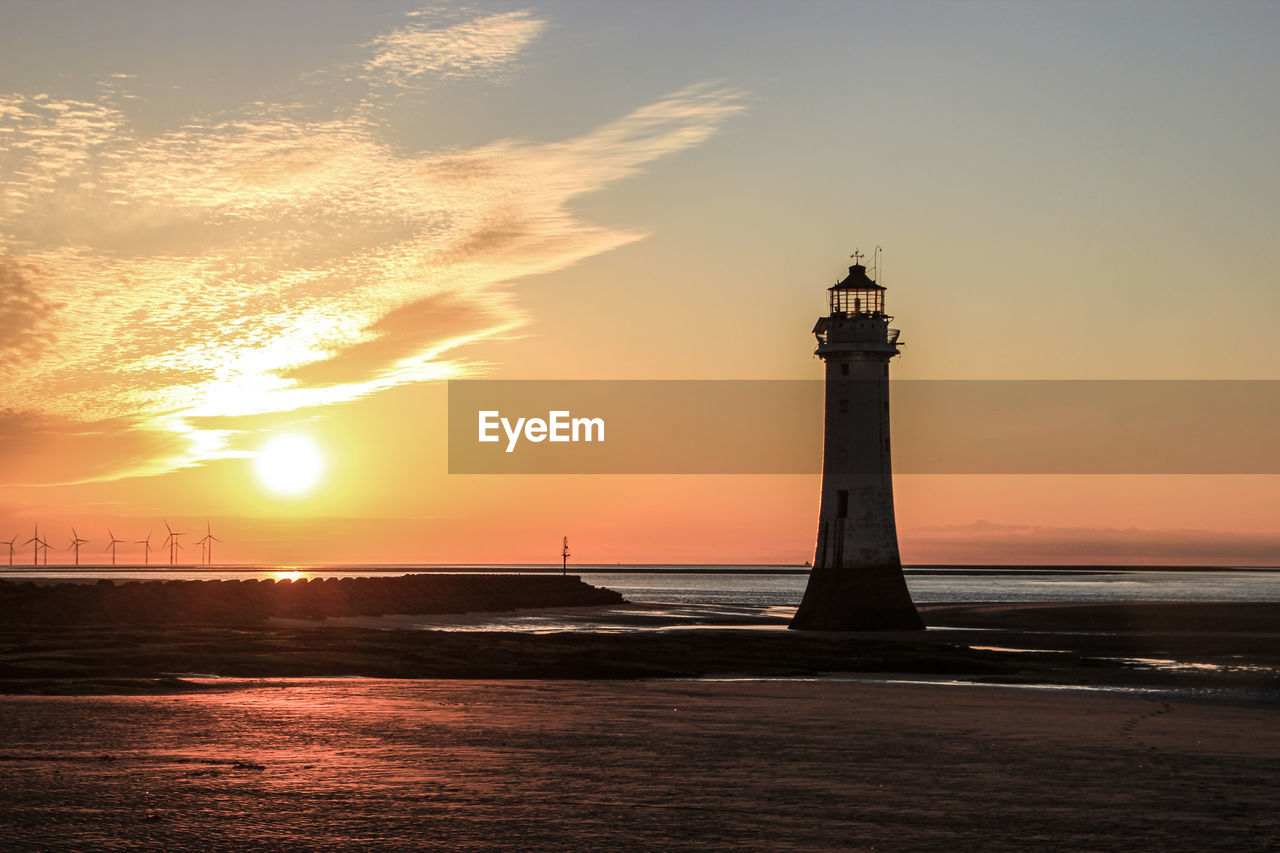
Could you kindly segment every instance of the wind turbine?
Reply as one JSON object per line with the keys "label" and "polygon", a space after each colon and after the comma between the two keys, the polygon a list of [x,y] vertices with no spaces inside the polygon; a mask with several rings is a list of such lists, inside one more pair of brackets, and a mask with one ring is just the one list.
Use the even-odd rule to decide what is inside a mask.
{"label": "wind turbine", "polygon": [[[39,565],[38,556],[38,550],[41,545],[46,544],[38,537],[38,523],[33,530],[33,537],[25,541],[22,545],[33,544],[33,566]],[[47,563],[47,554],[46,561]]]}
{"label": "wind turbine", "polygon": [[144,566],[149,565],[149,551],[152,549],[149,542],[150,534],[149,532],[144,540],[137,540],[135,544],[144,544]]}
{"label": "wind turbine", "polygon": [[1,543],[7,545],[9,549],[9,560],[8,564],[11,568],[13,564],[14,543],[16,539],[16,536],[10,538],[11,539]]}
{"label": "wind turbine", "polygon": [[183,532],[176,532],[171,529],[166,520],[164,521],[168,534],[166,540],[166,544],[169,549],[170,557],[170,565],[174,565],[176,560],[176,550],[181,547],[177,541],[177,537],[186,534]]}
{"label": "wind turbine", "polygon": [[70,541],[70,547],[74,550],[75,556],[75,565],[79,566],[79,549],[80,545],[88,543],[88,540],[80,539],[73,526],[73,537]]}
{"label": "wind turbine", "polygon": [[209,522],[207,520],[206,525],[206,536],[197,541],[202,545],[202,563],[212,564],[212,545],[214,541],[222,541],[217,537],[213,536]]}
{"label": "wind turbine", "polygon": [[116,565],[116,544],[125,542],[123,540],[119,540],[115,538],[113,533],[108,528],[109,537],[110,539],[108,549],[104,549],[104,554],[106,550],[110,550],[112,554],[112,566]]}

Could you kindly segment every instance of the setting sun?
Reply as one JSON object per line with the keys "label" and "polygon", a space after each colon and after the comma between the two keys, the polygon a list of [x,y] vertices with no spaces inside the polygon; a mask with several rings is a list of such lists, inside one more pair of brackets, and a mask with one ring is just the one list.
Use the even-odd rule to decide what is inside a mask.
{"label": "setting sun", "polygon": [[317,482],[325,466],[322,454],[311,440],[303,436],[290,434],[273,437],[258,452],[255,459],[256,474],[264,486],[277,493],[295,495],[311,489]]}

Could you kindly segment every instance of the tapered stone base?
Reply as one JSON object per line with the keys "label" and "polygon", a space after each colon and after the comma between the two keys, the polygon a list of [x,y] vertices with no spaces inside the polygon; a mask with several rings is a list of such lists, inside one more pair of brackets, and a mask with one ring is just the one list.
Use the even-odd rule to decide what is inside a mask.
{"label": "tapered stone base", "polygon": [[868,631],[923,630],[925,626],[910,596],[901,568],[895,566],[880,568],[815,568],[810,576],[802,602],[789,626],[791,629],[825,631]]}

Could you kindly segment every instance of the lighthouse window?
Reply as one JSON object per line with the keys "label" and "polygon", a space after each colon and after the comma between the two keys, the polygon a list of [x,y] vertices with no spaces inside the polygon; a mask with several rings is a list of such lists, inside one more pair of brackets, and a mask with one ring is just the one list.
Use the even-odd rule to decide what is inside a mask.
{"label": "lighthouse window", "polygon": [[845,519],[848,515],[848,500],[849,494],[847,490],[838,490],[837,495],[838,500],[837,513],[837,517]]}
{"label": "lighthouse window", "polygon": [[849,367],[848,363],[841,363],[841,375],[846,377],[849,373]]}
{"label": "lighthouse window", "polygon": [[839,411],[842,413],[847,413],[849,406],[849,401],[844,399],[839,401]]}

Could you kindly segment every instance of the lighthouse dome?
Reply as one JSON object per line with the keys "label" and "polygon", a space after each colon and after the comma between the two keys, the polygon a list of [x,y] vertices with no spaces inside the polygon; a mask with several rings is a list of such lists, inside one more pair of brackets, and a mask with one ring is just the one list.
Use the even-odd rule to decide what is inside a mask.
{"label": "lighthouse dome", "polygon": [[884,287],[878,284],[867,275],[866,267],[861,264],[854,264],[849,267],[849,272],[847,277],[833,285],[829,290],[877,290],[884,291]]}

